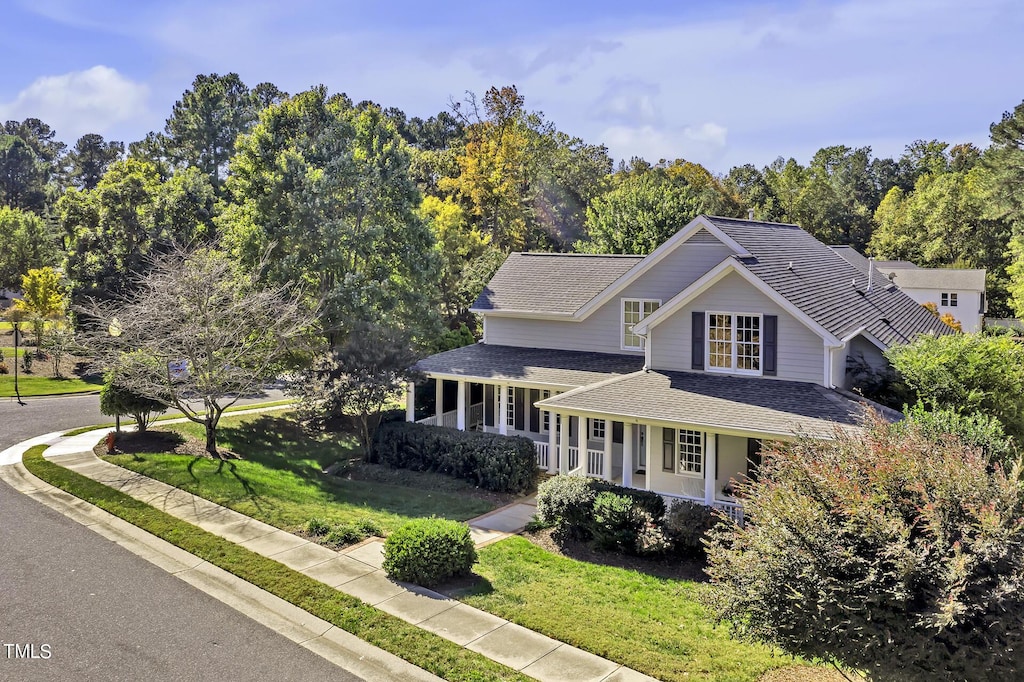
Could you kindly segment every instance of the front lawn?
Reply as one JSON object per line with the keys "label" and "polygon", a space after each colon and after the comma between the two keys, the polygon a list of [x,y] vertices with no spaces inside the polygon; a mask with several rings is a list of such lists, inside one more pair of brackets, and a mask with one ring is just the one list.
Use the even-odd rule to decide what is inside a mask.
{"label": "front lawn", "polygon": [[[159,452],[119,455],[108,458],[111,462],[172,485],[283,529],[293,531],[301,529],[310,518],[317,517],[331,523],[348,524],[371,521],[388,533],[411,518],[434,515],[455,520],[467,520],[491,510],[495,505],[485,500],[465,494],[456,487],[445,489],[423,484],[404,485],[368,480],[355,480],[322,474],[322,469],[330,463],[356,455],[356,442],[351,436],[332,434],[312,436],[301,431],[293,420],[276,412],[269,415],[244,415],[223,418],[218,434],[221,447],[236,453],[242,458],[216,462],[206,457]],[[202,438],[202,426],[191,423],[162,426],[158,429],[194,438]]]}
{"label": "front lawn", "polygon": [[[98,391],[100,387],[99,383],[91,383],[78,378],[59,378],[44,376],[26,375],[19,371],[18,384],[21,397],[44,396]],[[0,375],[0,397],[15,397],[13,367],[10,374]]]}
{"label": "front lawn", "polygon": [[553,554],[519,536],[479,549],[479,562],[473,571],[485,580],[457,597],[468,604],[663,680],[754,681],[769,670],[795,665],[799,661],[771,648],[731,640],[725,627],[715,627],[696,598],[700,583],[662,578],[622,568],[592,564]]}

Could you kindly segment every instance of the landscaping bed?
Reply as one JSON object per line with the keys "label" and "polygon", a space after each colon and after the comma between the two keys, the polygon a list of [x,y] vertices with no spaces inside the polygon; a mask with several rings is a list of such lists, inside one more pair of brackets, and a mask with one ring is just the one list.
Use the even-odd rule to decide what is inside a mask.
{"label": "landscaping bed", "polygon": [[[38,357],[34,346],[26,346],[22,344],[18,346],[18,383],[21,396],[26,397],[95,391],[99,389],[100,378],[90,373],[88,358],[68,355],[62,358],[56,369],[50,356]],[[8,373],[0,373],[0,397],[10,397],[15,395],[14,386],[14,363],[15,359],[13,331],[9,324],[0,327],[0,345],[4,358],[3,363],[8,369]],[[32,356],[31,370],[26,372],[22,364],[25,353]],[[30,325],[22,325],[22,330],[26,329]]]}
{"label": "landscaping bed", "polygon": [[[218,435],[225,459],[213,460],[203,449],[202,427],[192,423],[164,425],[139,435],[120,434],[117,447],[123,454],[107,457],[108,461],[182,489],[285,530],[304,534],[309,519],[318,519],[333,525],[378,529],[385,535],[412,518],[435,516],[463,521],[493,510],[501,501],[492,494],[479,494],[467,484],[409,471],[392,477],[378,467],[352,465],[339,476],[323,473],[330,464],[358,457],[354,438],[339,434],[308,434],[288,417],[277,412],[223,417]],[[105,452],[105,443],[99,443],[96,452]]]}

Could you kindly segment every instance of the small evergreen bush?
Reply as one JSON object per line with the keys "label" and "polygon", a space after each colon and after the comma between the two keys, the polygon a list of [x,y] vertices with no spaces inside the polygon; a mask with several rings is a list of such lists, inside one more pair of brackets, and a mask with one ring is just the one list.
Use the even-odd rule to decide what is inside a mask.
{"label": "small evergreen bush", "polygon": [[394,579],[429,587],[439,584],[453,577],[469,574],[477,558],[475,548],[467,524],[436,518],[414,520],[405,524],[389,535],[385,542],[383,567],[387,574]]}
{"label": "small evergreen bush", "polygon": [[703,541],[705,534],[717,524],[719,519],[713,509],[705,505],[684,500],[675,500],[663,520],[663,527],[667,538],[677,554],[686,555],[702,555],[704,551]]}
{"label": "small evergreen bush", "polygon": [[590,537],[590,519],[593,512],[593,506],[597,494],[591,480],[585,477],[560,475],[550,478],[538,487],[537,498],[537,517],[543,523],[551,525],[571,537],[586,539]]}
{"label": "small evergreen bush", "polygon": [[629,553],[635,552],[640,530],[644,521],[637,504],[631,497],[610,492],[601,492],[595,497],[593,505],[593,514],[590,526],[595,546],[601,549],[623,551]]}

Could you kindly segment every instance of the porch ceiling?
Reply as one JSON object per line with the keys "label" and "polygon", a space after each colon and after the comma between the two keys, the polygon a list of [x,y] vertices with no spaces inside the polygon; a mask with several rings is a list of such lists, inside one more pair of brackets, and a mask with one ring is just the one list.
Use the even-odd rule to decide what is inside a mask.
{"label": "porch ceiling", "polygon": [[468,379],[487,382],[504,381],[546,385],[571,389],[635,372],[642,368],[644,361],[642,356],[623,355],[501,346],[479,343],[433,355],[418,362],[414,368],[424,373],[449,377],[464,377]]}
{"label": "porch ceiling", "polygon": [[832,438],[836,428],[858,429],[866,407],[857,401],[815,384],[767,379],[758,379],[685,372],[640,371],[593,386],[585,387],[538,402],[538,406],[549,409],[602,414],[632,419],[674,423],[779,436],[805,435],[820,438]]}

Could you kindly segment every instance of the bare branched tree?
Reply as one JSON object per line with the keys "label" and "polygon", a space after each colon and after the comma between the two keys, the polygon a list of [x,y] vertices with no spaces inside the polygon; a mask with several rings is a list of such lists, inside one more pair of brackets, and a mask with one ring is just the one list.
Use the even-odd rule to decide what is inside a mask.
{"label": "bare branched tree", "polygon": [[[281,373],[315,319],[288,286],[264,287],[257,283],[258,271],[245,271],[219,251],[207,247],[193,251],[179,247],[153,259],[152,268],[138,279],[136,291],[111,301],[92,301],[83,308],[89,347],[95,351],[98,363],[105,369],[119,367],[118,384],[135,393],[181,410],[187,418],[205,427],[207,453],[218,458],[217,427],[224,410],[243,396],[258,394],[265,384]],[[151,361],[126,364],[118,363],[124,353],[139,353]]]}

